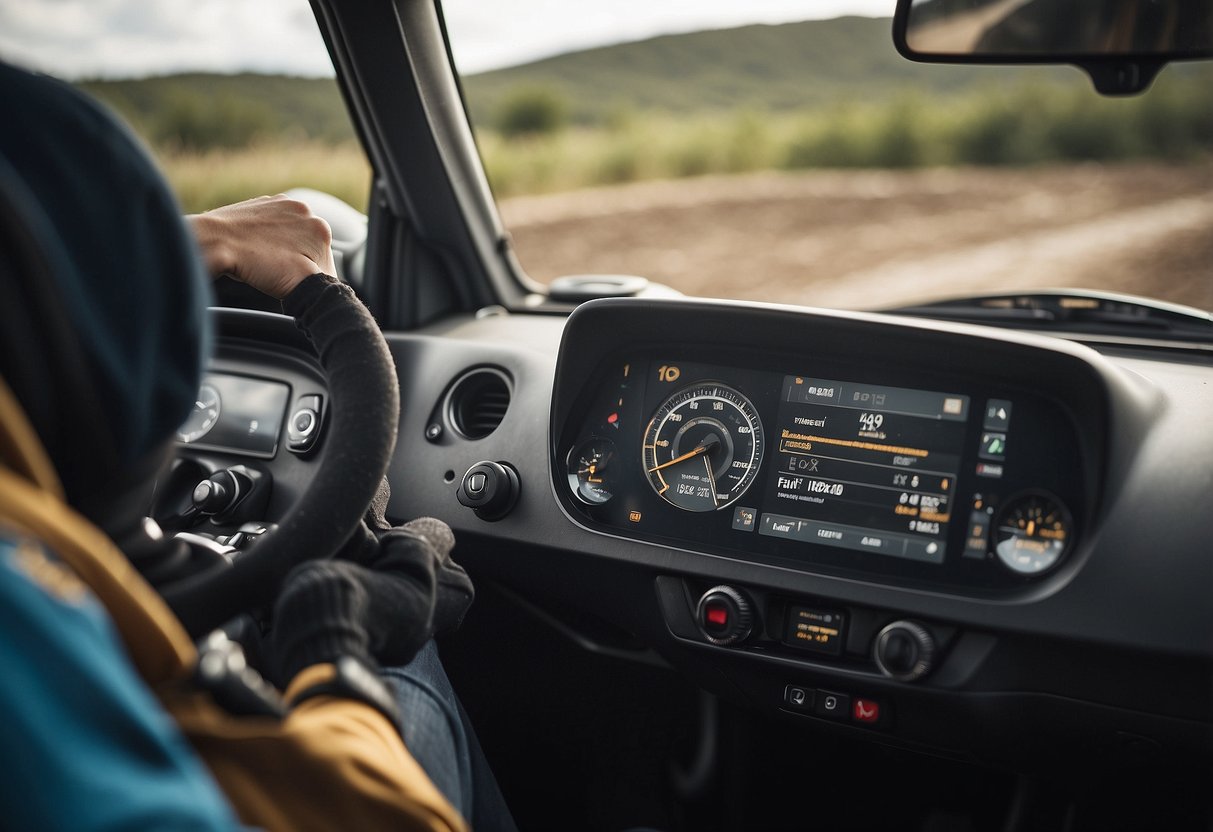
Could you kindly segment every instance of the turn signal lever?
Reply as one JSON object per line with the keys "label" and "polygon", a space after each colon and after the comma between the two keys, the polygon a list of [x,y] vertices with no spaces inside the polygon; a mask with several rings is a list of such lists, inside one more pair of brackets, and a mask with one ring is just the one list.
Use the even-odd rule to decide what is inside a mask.
{"label": "turn signal lever", "polygon": [[159,484],[152,515],[163,529],[170,533],[188,529],[209,518],[216,524],[231,525],[262,519],[265,515],[273,479],[267,474],[245,465],[220,468],[206,460],[181,460]]}
{"label": "turn signal lever", "polygon": [[192,513],[210,517],[218,522],[226,522],[251,519],[262,514],[268,493],[268,480],[260,472],[241,465],[217,471],[196,485],[191,494]]}

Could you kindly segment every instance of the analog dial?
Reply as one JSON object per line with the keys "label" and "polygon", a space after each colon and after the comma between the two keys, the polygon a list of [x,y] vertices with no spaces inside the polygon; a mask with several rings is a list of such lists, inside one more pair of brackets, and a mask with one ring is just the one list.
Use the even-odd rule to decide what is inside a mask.
{"label": "analog dial", "polygon": [[641,462],[650,485],[665,501],[685,510],[703,512],[724,508],[741,497],[757,476],[764,448],[762,425],[753,404],[737,390],[719,383],[705,382],[681,390],[665,401],[653,416],[645,432]]}
{"label": "analog dial", "polygon": [[194,442],[200,439],[210,431],[218,421],[221,410],[221,399],[217,389],[210,384],[203,383],[200,388],[193,409],[186,421],[177,432],[177,437],[181,442],[188,443]]}
{"label": "analog dial", "polygon": [[1056,565],[1067,549],[1071,533],[1070,514],[1059,500],[1042,492],[1033,492],[1016,497],[1009,501],[1001,513],[995,529],[996,542],[995,550],[1002,563],[1016,573],[1030,575],[1042,573]]}
{"label": "analog dial", "polygon": [[603,504],[612,499],[616,472],[618,467],[618,455],[614,443],[607,439],[593,438],[574,448],[568,458],[568,482],[575,495],[589,504]]}

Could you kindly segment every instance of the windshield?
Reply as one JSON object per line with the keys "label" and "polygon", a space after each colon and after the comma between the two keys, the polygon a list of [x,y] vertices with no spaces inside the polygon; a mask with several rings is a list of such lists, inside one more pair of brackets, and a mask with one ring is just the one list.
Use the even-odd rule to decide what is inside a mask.
{"label": "windshield", "polygon": [[[1213,70],[1207,62],[1169,66],[1145,95],[1120,100],[1097,97],[1085,75],[1070,67],[984,67],[910,64],[896,53],[891,36],[892,0],[613,2],[449,0],[443,12],[485,167],[523,269],[539,283],[574,274],[635,274],[692,295],[854,308],[882,308],[961,295],[1057,287],[1102,289],[1213,309]],[[239,0],[32,4],[0,0],[0,57],[68,78],[117,108],[149,144],[189,212],[303,185],[331,193],[360,208],[366,205],[371,170],[354,136],[310,8],[301,0]]]}
{"label": "windshield", "polygon": [[488,174],[523,266],[538,281],[579,273],[634,273],[694,295],[856,308],[886,307],[956,295],[1069,286],[1130,293],[1213,309],[1213,76],[1207,64],[1170,66],[1146,95],[1130,99],[1100,98],[1076,68],[916,65],[897,56],[890,39],[892,2],[616,3],[607,8],[536,1],[508,4],[453,0],[445,9],[449,33]]}

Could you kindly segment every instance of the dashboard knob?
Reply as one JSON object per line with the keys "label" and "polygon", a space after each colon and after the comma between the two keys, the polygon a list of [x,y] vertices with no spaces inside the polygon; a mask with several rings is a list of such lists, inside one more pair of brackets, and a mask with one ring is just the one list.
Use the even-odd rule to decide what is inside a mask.
{"label": "dashboard knob", "polygon": [[913,681],[924,676],[931,670],[936,649],[934,638],[922,625],[912,621],[899,620],[883,628],[877,636],[874,647],[874,659],[881,672],[888,677],[901,681]]}
{"label": "dashboard knob", "polygon": [[510,465],[491,461],[482,461],[470,467],[464,475],[457,489],[456,495],[459,502],[472,510],[481,519],[491,521],[501,519],[512,509],[517,500],[520,488],[520,481],[517,473]]}
{"label": "dashboard knob", "polygon": [[724,646],[739,643],[748,637],[752,631],[754,620],[753,608],[750,602],[742,592],[728,585],[720,585],[710,589],[700,597],[696,611],[696,621],[705,638],[713,644]]}
{"label": "dashboard knob", "polygon": [[203,514],[214,515],[222,512],[230,506],[233,501],[233,489],[228,488],[218,475],[217,475],[200,482],[196,485],[192,493],[192,502],[195,508]]}

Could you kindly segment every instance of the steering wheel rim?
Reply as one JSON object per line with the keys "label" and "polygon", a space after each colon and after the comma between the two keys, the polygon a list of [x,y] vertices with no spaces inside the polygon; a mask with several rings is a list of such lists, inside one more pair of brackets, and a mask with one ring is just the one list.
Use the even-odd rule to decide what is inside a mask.
{"label": "steering wheel rim", "polygon": [[348,286],[323,275],[312,275],[284,300],[284,307],[313,343],[328,384],[329,402],[326,448],[308,488],[270,533],[227,568],[210,570],[164,587],[163,596],[192,637],[198,638],[240,613],[269,603],[288,572],[300,562],[333,554],[357,528],[386,471],[394,449],[400,409],[399,385],[388,344],[374,319]]}

